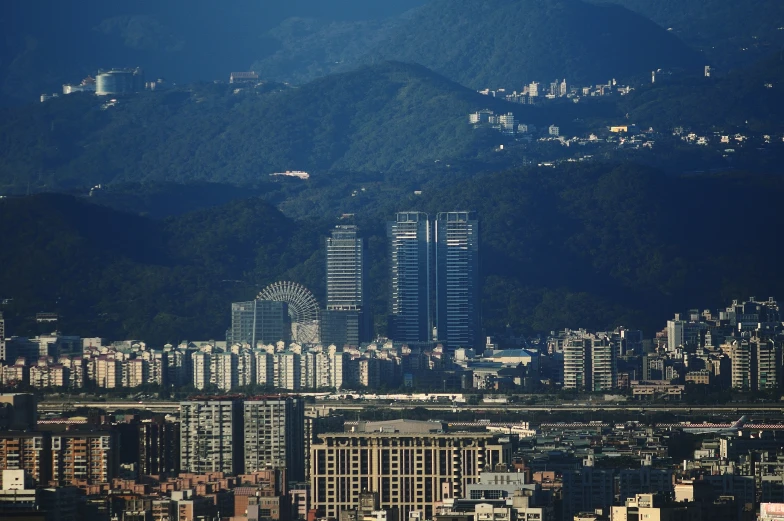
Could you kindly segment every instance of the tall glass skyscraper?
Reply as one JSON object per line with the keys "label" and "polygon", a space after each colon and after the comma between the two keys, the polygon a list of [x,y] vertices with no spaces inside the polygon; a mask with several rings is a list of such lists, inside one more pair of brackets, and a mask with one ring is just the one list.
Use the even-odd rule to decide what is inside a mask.
{"label": "tall glass skyscraper", "polygon": [[387,234],[389,246],[390,281],[389,302],[389,336],[397,341],[408,342],[426,342],[432,339],[431,289],[432,229],[428,214],[420,212],[401,212],[396,214],[396,220],[387,223]]}
{"label": "tall glass skyscraper", "polygon": [[327,281],[326,288],[328,309],[361,309],[364,303],[363,293],[364,289],[363,272],[363,246],[362,241],[358,236],[357,227],[353,225],[337,226],[326,241],[327,267],[326,265]]}
{"label": "tall glass skyscraper", "polygon": [[479,231],[478,220],[473,212],[445,212],[437,214],[435,225],[436,288],[436,319],[437,339],[445,343],[450,349],[475,346],[480,341],[480,291],[479,268]]}

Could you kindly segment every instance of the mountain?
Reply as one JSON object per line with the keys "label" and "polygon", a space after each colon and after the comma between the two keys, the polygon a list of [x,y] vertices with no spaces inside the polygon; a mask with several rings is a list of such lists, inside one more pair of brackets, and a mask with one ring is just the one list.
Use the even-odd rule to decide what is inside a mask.
{"label": "mountain", "polygon": [[784,84],[784,56],[780,53],[773,54],[747,67],[716,77],[685,77],[645,86],[636,90],[622,100],[621,108],[633,120],[644,126],[669,129],[679,125],[701,129],[720,129],[727,133],[734,131],[748,131],[772,135],[784,131],[784,110],[779,102]]}
{"label": "mountain", "polygon": [[[730,0],[658,0],[654,2],[646,0],[596,0],[602,3],[609,2],[619,5],[646,16],[678,36],[685,42],[702,51],[710,58],[710,64],[728,68],[747,64],[751,61],[780,49],[784,42],[784,4],[777,0],[749,0],[742,2]],[[718,73],[727,72],[719,69]]]}
{"label": "mountain", "polygon": [[296,89],[274,84],[235,90],[236,86],[203,84],[121,98],[115,106],[104,106],[105,100],[89,95],[68,95],[45,103],[4,110],[0,119],[0,190],[7,193],[31,187],[58,190],[121,182],[222,182],[236,184],[267,183],[270,173],[288,170],[305,170],[319,174],[336,170],[378,172],[415,169],[438,160],[476,157],[504,140],[495,130],[474,130],[466,119],[469,113],[486,107],[505,113],[512,110],[539,125],[547,120],[535,107],[514,105],[470,91],[418,65],[386,62],[348,73],[326,77]]}
{"label": "mountain", "polygon": [[[550,168],[525,168],[446,184],[415,199],[380,198],[355,216],[367,245],[368,300],[379,334],[386,332],[387,250],[385,223],[396,211],[474,209],[480,220],[483,291],[482,317],[488,334],[502,334],[508,325],[519,332],[536,333],[567,327],[605,328],[623,325],[654,334],[672,314],[689,308],[717,308],[734,299],[784,294],[775,239],[783,221],[778,208],[784,189],[781,177],[729,173],[671,177],[646,167],[596,163]],[[251,298],[268,282],[287,279],[303,283],[320,298],[324,297],[324,238],[337,219],[328,212],[315,221],[293,221],[259,198],[245,200],[158,221],[103,208],[73,197],[43,195],[0,200],[0,233],[11,247],[0,250],[0,299],[14,299],[4,308],[9,334],[35,333],[34,315],[38,311],[58,312],[63,332],[119,338],[143,338],[154,344],[192,338],[221,338],[228,325],[230,302]]]}
{"label": "mountain", "polygon": [[703,64],[703,59],[674,36],[644,17],[616,5],[596,5],[577,0],[491,0],[479,2],[471,0],[432,0],[425,5],[393,20],[377,23],[342,25],[299,20],[288,21],[266,35],[280,43],[280,49],[273,55],[256,61],[253,66],[267,77],[288,81],[299,81],[327,72],[341,71],[356,64],[386,59],[420,63],[468,87],[517,89],[532,81],[546,82],[565,77],[571,82],[589,84],[644,74],[659,68],[696,68]]}
{"label": "mountain", "polygon": [[264,34],[286,19],[292,17],[315,17],[325,20],[343,22],[392,17],[420,4],[424,0],[398,0],[394,2],[368,2],[360,0],[298,0],[287,2],[268,0],[236,0],[218,5],[213,0],[135,0],[131,2],[116,0],[81,0],[75,3],[59,3],[46,0],[5,0],[0,7],[0,28],[4,37],[0,41],[0,105],[35,100],[42,92],[59,92],[63,83],[77,82],[101,68],[142,66],[150,79],[164,78],[177,83],[228,79],[229,72],[247,70],[252,61],[276,52],[278,43]]}
{"label": "mountain", "polygon": [[[142,337],[158,343],[182,340],[181,335],[203,338],[222,338],[228,323],[228,304],[233,300],[250,299],[264,286],[280,277],[297,279],[318,291],[321,281],[308,276],[313,270],[309,260],[322,242],[313,227],[291,221],[270,205],[258,199],[237,201],[219,208],[198,211],[173,219],[157,221],[109,209],[68,196],[44,195],[0,200],[0,231],[14,247],[0,251],[2,299],[13,299],[4,308],[10,334],[29,334],[41,331],[33,318],[37,311],[57,312],[60,316],[58,327],[63,331],[119,337]],[[295,269],[301,265],[306,268],[300,279]]]}

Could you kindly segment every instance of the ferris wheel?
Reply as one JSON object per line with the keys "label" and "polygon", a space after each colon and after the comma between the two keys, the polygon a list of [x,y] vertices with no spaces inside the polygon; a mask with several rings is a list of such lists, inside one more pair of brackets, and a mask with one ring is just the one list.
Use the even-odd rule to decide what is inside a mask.
{"label": "ferris wheel", "polygon": [[318,301],[308,289],[300,284],[288,281],[280,281],[272,284],[263,289],[257,296],[257,300],[263,300],[283,302],[288,303],[288,311],[292,326],[292,340],[300,344],[318,343],[319,339],[319,308]]}

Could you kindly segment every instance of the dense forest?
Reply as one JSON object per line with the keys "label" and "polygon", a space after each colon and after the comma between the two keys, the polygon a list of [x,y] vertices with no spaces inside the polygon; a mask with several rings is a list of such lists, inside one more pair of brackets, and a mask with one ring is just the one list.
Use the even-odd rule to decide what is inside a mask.
{"label": "dense forest", "polygon": [[[371,204],[356,216],[368,248],[369,299],[378,334],[385,332],[387,274],[384,223],[397,210],[419,209],[431,212],[465,208],[477,210],[481,224],[483,295],[483,318],[488,334],[503,332],[507,325],[530,334],[565,327],[605,328],[620,325],[640,327],[651,335],[670,314],[691,307],[717,307],[736,297],[782,295],[778,257],[770,246],[782,222],[778,206],[784,191],[781,178],[731,173],[682,177],[664,176],[658,171],[632,165],[593,164],[545,169],[520,169],[462,181],[414,199],[394,197]],[[179,341],[181,336],[221,338],[229,322],[229,302],[250,298],[267,283],[284,278],[302,282],[323,300],[324,286],[323,238],[338,220],[334,214],[315,221],[295,222],[258,197],[160,220],[138,217],[65,196],[43,195],[0,200],[0,232],[12,247],[1,250],[0,298],[14,299],[4,308],[10,334],[34,332],[33,314],[38,311],[58,311],[62,329],[73,334],[144,338],[153,343]]]}

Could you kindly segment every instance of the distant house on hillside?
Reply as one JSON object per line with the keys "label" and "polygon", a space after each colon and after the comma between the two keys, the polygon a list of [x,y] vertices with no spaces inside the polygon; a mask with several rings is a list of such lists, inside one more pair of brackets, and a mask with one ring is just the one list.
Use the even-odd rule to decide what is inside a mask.
{"label": "distant house on hillside", "polygon": [[230,75],[230,83],[256,83],[259,79],[258,73],[251,71],[245,72],[232,72]]}

